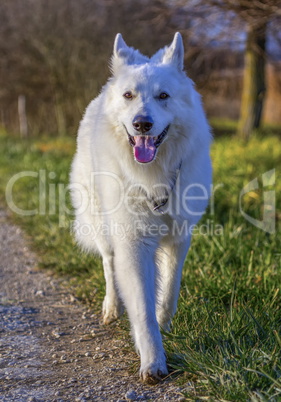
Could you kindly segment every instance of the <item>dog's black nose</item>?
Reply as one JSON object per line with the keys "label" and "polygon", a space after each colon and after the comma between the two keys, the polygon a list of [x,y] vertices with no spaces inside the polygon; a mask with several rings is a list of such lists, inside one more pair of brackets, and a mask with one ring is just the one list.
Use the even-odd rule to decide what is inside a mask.
{"label": "dog's black nose", "polygon": [[135,130],[140,131],[138,132],[144,133],[150,131],[154,123],[153,119],[149,116],[145,116],[139,115],[135,117],[132,124]]}

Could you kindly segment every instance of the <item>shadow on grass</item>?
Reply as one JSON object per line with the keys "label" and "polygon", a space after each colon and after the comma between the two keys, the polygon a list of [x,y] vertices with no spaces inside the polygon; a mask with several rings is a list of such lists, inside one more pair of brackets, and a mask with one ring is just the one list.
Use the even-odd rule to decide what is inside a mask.
{"label": "shadow on grass", "polygon": [[[236,135],[238,125],[238,121],[236,121],[225,119],[209,118],[210,124],[214,137],[214,138],[227,137],[231,137]],[[281,125],[268,124],[264,124],[258,129],[253,132],[253,135],[257,135],[261,138],[264,138],[268,136],[273,135],[281,137]]]}

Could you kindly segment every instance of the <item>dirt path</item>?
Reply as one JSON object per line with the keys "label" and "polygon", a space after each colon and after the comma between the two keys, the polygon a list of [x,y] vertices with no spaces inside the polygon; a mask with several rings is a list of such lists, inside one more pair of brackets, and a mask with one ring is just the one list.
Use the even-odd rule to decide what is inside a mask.
{"label": "dirt path", "polygon": [[0,401],[19,401],[23,402],[48,401],[111,401],[140,400],[144,401],[183,400],[181,390],[169,380],[153,387],[145,386],[140,383],[137,375],[133,376],[127,372],[136,355],[126,347],[129,337],[125,340],[113,338],[112,329],[99,325],[100,316],[94,314],[81,304],[55,279],[36,268],[36,257],[28,248],[22,232],[19,228],[8,223],[5,212],[0,209]]}

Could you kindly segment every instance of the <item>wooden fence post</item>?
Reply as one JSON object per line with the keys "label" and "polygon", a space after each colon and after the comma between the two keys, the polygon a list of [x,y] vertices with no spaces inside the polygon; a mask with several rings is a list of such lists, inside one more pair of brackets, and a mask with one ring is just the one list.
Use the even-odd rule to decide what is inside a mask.
{"label": "wooden fence post", "polygon": [[20,133],[22,138],[27,138],[28,136],[28,128],[26,110],[26,97],[23,95],[19,95],[18,100],[18,111],[19,119]]}

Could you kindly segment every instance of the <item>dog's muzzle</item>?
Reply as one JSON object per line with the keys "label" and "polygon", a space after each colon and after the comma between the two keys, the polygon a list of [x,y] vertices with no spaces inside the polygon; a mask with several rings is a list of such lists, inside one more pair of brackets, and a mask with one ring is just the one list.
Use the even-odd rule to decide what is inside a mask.
{"label": "dog's muzzle", "polygon": [[127,128],[125,127],[128,138],[129,144],[133,147],[135,160],[141,163],[148,163],[154,160],[156,153],[158,147],[160,146],[167,134],[170,126],[168,125],[161,133],[161,134],[157,136],[145,135],[139,135],[133,136],[129,134]]}

